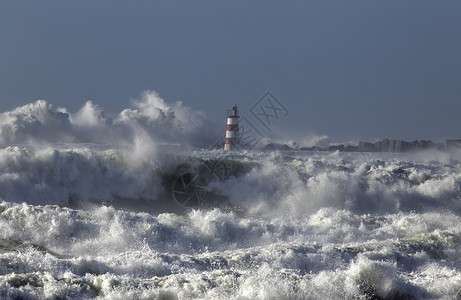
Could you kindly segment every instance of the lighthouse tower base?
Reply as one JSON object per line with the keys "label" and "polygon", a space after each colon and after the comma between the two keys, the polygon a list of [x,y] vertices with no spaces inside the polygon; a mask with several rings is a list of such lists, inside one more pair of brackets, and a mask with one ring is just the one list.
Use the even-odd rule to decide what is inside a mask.
{"label": "lighthouse tower base", "polygon": [[235,150],[237,149],[235,145],[231,144],[225,144],[224,146],[224,150],[227,151]]}

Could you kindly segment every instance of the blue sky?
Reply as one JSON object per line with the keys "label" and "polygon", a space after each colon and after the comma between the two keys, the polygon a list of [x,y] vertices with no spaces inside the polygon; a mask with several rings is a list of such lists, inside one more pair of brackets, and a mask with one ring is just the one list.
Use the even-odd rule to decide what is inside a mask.
{"label": "blue sky", "polygon": [[192,109],[202,111],[215,123],[225,123],[225,111],[235,103],[239,104],[241,114],[251,116],[250,109],[266,91],[271,91],[289,110],[289,115],[274,122],[272,134],[278,137],[301,139],[308,135],[326,135],[337,142],[391,138],[407,140],[461,138],[461,1],[227,1],[46,1],[0,1],[0,111],[7,111],[39,99],[75,112],[89,99],[100,105],[110,114],[116,114],[130,106],[130,98],[137,98],[144,90],[156,90],[166,102],[181,101]]}

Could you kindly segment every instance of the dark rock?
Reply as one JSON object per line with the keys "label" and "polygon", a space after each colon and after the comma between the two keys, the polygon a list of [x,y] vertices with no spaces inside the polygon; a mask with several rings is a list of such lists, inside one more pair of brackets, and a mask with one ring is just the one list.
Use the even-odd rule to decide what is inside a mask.
{"label": "dark rock", "polygon": [[278,149],[284,151],[294,150],[286,144],[283,145]]}
{"label": "dark rock", "polygon": [[267,151],[272,151],[276,150],[276,148],[274,144],[273,143],[269,143],[271,144],[268,144],[261,149]]}
{"label": "dark rock", "polygon": [[286,144],[282,144],[270,143],[266,145],[262,148],[262,150],[271,151],[277,150],[286,151],[292,151],[293,149]]}
{"label": "dark rock", "polygon": [[[394,140],[384,139],[373,143],[362,141],[361,140],[357,146],[350,145],[344,146],[343,144],[330,146],[327,148],[321,148],[317,146],[309,147],[303,147],[299,148],[299,151],[334,151],[357,152],[385,152],[394,153],[409,152],[432,149],[436,149],[442,151],[450,151],[456,149],[461,149],[461,139],[450,139],[445,141],[445,143],[439,143],[437,144],[429,140],[417,140],[409,142],[402,140]],[[290,151],[296,150],[285,144],[269,143],[261,149],[271,151],[275,150]]]}
{"label": "dark rock", "polygon": [[344,145],[340,144],[342,145],[336,145],[330,146],[328,150],[331,151],[344,151],[345,148]]}
{"label": "dark rock", "polygon": [[344,150],[344,151],[349,152],[357,152],[358,150],[358,146],[348,145],[347,145]]}
{"label": "dark rock", "polygon": [[303,151],[325,151],[325,150],[319,147],[315,146],[311,147],[301,147],[300,150]]}
{"label": "dark rock", "polygon": [[374,148],[374,144],[362,141],[360,141],[358,147],[357,146],[357,151],[362,152],[373,152]]}

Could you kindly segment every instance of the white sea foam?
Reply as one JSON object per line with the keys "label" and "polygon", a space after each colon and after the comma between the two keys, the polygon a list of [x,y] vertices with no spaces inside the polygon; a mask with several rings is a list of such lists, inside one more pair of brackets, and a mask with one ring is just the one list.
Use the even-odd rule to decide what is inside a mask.
{"label": "white sea foam", "polygon": [[348,211],[329,208],[303,218],[278,217],[268,220],[264,218],[239,216],[217,210],[207,211],[192,211],[186,215],[162,214],[155,217],[149,214],[124,212],[108,207],[101,207],[91,211],[82,211],[50,206],[43,207],[3,202],[0,209],[1,251],[0,287],[3,296],[70,297],[83,298],[98,296],[105,298],[123,297],[160,297],[167,294],[172,297],[231,299],[244,297],[265,299],[284,298],[326,298],[339,299],[346,297],[401,297],[431,298],[451,295],[455,297],[461,283],[461,277],[458,270],[461,220],[456,214],[424,213],[402,213],[377,216],[354,214]]}
{"label": "white sea foam", "polygon": [[105,113],[104,109],[91,101],[87,101],[79,111],[73,113],[64,108],[56,108],[44,100],[39,100],[33,103],[0,114],[0,145],[42,145],[46,143],[74,143],[91,142],[120,145],[132,144],[134,135],[142,131],[152,139],[159,143],[177,143],[197,145],[212,144],[222,137],[219,129],[201,112],[193,110],[179,101],[172,104],[165,101],[154,91],[144,91],[138,99],[132,99],[132,108],[127,108],[114,117],[110,117]]}
{"label": "white sea foam", "polygon": [[[0,148],[0,298],[52,299],[56,298],[145,299],[413,299],[457,298],[461,296],[461,216],[461,165],[454,154],[431,152],[426,154],[296,153],[247,151],[230,154],[219,150],[192,150],[187,147],[161,146],[167,134],[151,132],[155,128],[171,128],[171,141],[192,135],[204,125],[187,118],[192,113],[180,103],[170,105],[151,93],[146,93],[128,110],[113,119],[106,116],[102,109],[89,101],[78,113],[72,114],[41,101],[0,115],[1,142],[12,145]],[[177,205],[172,198],[173,182],[184,174],[198,175],[212,207],[178,212],[159,207],[165,203]],[[105,135],[111,142],[94,143]],[[223,166],[228,174],[220,177]],[[183,120],[188,128],[180,128]]]}

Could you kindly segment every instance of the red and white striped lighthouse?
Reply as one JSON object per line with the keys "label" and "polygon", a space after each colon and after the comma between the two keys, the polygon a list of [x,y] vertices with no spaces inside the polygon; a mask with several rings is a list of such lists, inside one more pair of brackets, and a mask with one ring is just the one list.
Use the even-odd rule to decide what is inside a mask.
{"label": "red and white striped lighthouse", "polygon": [[237,149],[238,146],[240,142],[239,127],[238,122],[239,116],[239,112],[237,108],[237,107],[236,103],[233,108],[228,110],[227,111],[227,123],[226,136],[225,141],[224,150],[232,150]]}

